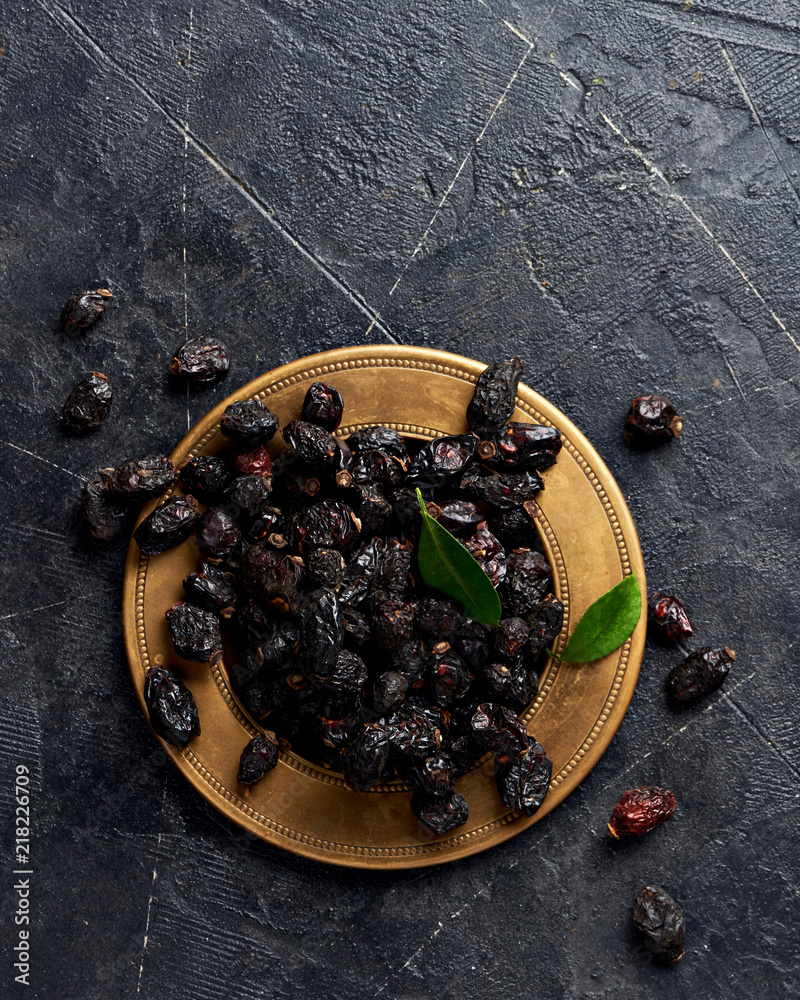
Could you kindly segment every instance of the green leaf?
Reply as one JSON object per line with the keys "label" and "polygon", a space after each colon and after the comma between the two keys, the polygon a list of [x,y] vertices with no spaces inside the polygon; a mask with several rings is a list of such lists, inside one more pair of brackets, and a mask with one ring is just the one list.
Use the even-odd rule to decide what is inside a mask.
{"label": "green leaf", "polygon": [[469,551],[446,529],[428,514],[420,490],[415,489],[422,514],[422,523],[419,542],[418,561],[420,572],[425,583],[459,602],[468,617],[475,621],[492,625],[499,623],[502,612],[500,599],[490,579]]}
{"label": "green leaf", "polygon": [[612,652],[624,643],[633,632],[641,615],[642,597],[636,574],[630,574],[594,602],[585,612],[572,633],[561,656],[550,652],[557,659],[579,663],[597,660]]}

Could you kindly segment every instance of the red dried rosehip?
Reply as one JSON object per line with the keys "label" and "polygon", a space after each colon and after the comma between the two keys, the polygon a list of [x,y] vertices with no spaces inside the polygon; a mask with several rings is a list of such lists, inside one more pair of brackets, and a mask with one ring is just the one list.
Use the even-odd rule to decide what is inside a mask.
{"label": "red dried rosehip", "polygon": [[673,596],[657,592],[651,596],[648,604],[650,621],[656,628],[660,636],[671,642],[679,642],[692,637],[693,629],[684,606],[680,600]]}
{"label": "red dried rosehip", "polygon": [[253,451],[237,453],[233,459],[233,465],[237,472],[243,475],[254,475],[263,477],[271,472],[272,464],[270,455],[265,446],[261,446]]}
{"label": "red dried rosehip", "polygon": [[643,436],[651,439],[677,437],[683,432],[683,419],[678,415],[674,406],[666,397],[653,394],[640,396],[633,400],[626,417],[626,429],[629,436],[635,438]]}
{"label": "red dried rosehip", "polygon": [[610,820],[607,825],[610,833],[617,840],[623,835],[634,836],[641,836],[660,825],[672,815],[676,806],[676,801],[672,791],[656,786],[643,786],[625,792],[615,807]]}

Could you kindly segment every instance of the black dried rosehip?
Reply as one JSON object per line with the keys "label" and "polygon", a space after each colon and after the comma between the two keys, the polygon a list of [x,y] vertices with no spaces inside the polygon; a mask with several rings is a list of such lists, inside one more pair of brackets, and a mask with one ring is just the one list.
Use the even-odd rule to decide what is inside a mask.
{"label": "black dried rosehip", "polygon": [[529,638],[529,631],[525,622],[519,618],[506,618],[498,626],[491,631],[491,640],[492,648],[495,654],[510,663],[514,662],[525,646]]}
{"label": "black dried rosehip", "polygon": [[201,734],[197,709],[193,695],[178,675],[165,667],[155,666],[148,670],[145,679],[144,694],[151,726],[158,736],[175,746],[182,748],[193,738]]}
{"label": "black dried rosehip", "polygon": [[716,649],[709,647],[702,647],[691,654],[673,669],[667,677],[666,685],[669,696],[677,704],[691,704],[720,687],[729,671],[729,664],[736,659],[735,652],[727,647]]}
{"label": "black dried rosehip", "polygon": [[407,478],[413,486],[417,486],[424,491],[455,481],[469,466],[473,460],[478,442],[477,438],[471,434],[464,435],[443,436],[426,443],[420,450],[409,466]]}
{"label": "black dried rosehip", "polygon": [[338,390],[321,382],[315,382],[307,390],[302,407],[301,420],[316,424],[328,431],[333,432],[341,421],[344,407],[342,397]]}
{"label": "black dried rosehip", "polygon": [[511,510],[534,498],[545,487],[542,478],[536,471],[528,471],[513,473],[483,475],[475,470],[469,470],[462,478],[459,484],[459,489],[498,510],[505,511]]}
{"label": "black dried rosehip", "polygon": [[183,587],[190,602],[225,619],[230,618],[235,611],[237,600],[234,575],[223,570],[211,563],[203,562],[199,571],[188,575],[183,581]]}
{"label": "black dried rosehip", "polygon": [[339,588],[344,578],[346,570],[346,563],[341,553],[333,549],[321,548],[313,550],[306,562],[309,577],[316,586],[323,586],[335,591]]}
{"label": "black dried rosehip", "polygon": [[408,458],[405,441],[397,431],[384,426],[373,426],[359,429],[347,438],[347,444],[353,453],[357,454],[363,451],[374,450],[380,450],[396,456],[405,462]]}
{"label": "black dried rosehip", "polygon": [[373,706],[377,714],[383,716],[389,714],[397,709],[405,699],[409,686],[409,680],[404,674],[396,670],[389,670],[381,674],[374,682],[372,688]]}
{"label": "black dried rosehip", "polygon": [[420,763],[410,767],[403,772],[403,780],[423,799],[448,799],[455,789],[455,780],[452,761],[448,752],[440,751]]}
{"label": "black dried rosehip", "polygon": [[519,422],[512,422],[494,436],[493,441],[496,451],[494,456],[483,457],[487,465],[496,470],[503,472],[542,471],[555,463],[562,446],[561,432],[552,427]]}
{"label": "black dried rosehip", "polygon": [[520,755],[499,754],[495,760],[495,775],[499,794],[504,804],[509,810],[531,816],[539,809],[547,793],[552,769],[552,763],[539,744],[532,740],[532,745]]}
{"label": "black dried rosehip", "polygon": [[510,615],[516,617],[524,617],[542,600],[551,587],[551,571],[546,559],[536,550],[516,550],[509,555],[505,567],[505,577],[499,589],[505,611]]}
{"label": "black dried rosehip", "polygon": [[525,751],[529,746],[531,741],[524,722],[517,715],[514,711],[504,706],[490,703],[483,703],[478,705],[469,722],[473,736],[473,745],[481,753],[487,752],[507,754],[513,756]]}
{"label": "black dried rosehip", "polygon": [[180,479],[185,491],[194,495],[207,502],[219,502],[233,478],[233,474],[228,467],[226,462],[221,457],[201,455],[186,461],[180,468]]}
{"label": "black dried rosehip", "polygon": [[563,628],[564,604],[552,595],[548,595],[541,601],[534,605],[525,619],[529,632],[528,650],[531,656],[536,657],[555,640]]}
{"label": "black dried rosehip", "polygon": [[134,537],[142,553],[149,556],[157,555],[180,544],[192,534],[201,516],[197,500],[191,496],[175,496],[163,503],[144,519],[134,533]]}
{"label": "black dried rosehip", "polygon": [[402,481],[406,472],[406,463],[398,457],[388,452],[376,449],[360,451],[353,461],[350,470],[352,482],[359,486],[372,483],[379,484],[388,489],[395,487]]}
{"label": "black dried rosehip", "polygon": [[345,780],[359,790],[365,791],[375,786],[381,779],[388,764],[389,756],[389,738],[385,725],[374,723],[365,726],[362,731],[349,746],[343,750],[340,759]]}
{"label": "black dried rosehip", "polygon": [[237,516],[246,515],[251,518],[256,517],[270,506],[271,482],[271,477],[267,475],[245,475],[235,478],[225,492],[224,499],[228,511]]}
{"label": "black dried rosehip", "polygon": [[411,639],[414,619],[414,606],[410,604],[379,593],[372,606],[371,632],[374,644],[377,649],[385,652],[397,649]]}
{"label": "black dried rosehip", "polygon": [[114,496],[119,500],[142,501],[158,497],[168,489],[177,477],[178,472],[170,458],[159,456],[146,456],[140,459],[127,459],[112,472],[109,485]]}
{"label": "black dried rosehip", "polygon": [[308,507],[297,516],[295,532],[300,551],[304,556],[319,547],[332,548],[342,552],[347,552],[359,535],[361,526],[353,511],[347,504],[334,500],[326,500]]}
{"label": "black dried rosehip", "polygon": [[63,418],[64,428],[73,433],[82,433],[99,428],[104,422],[111,408],[113,395],[107,376],[98,372],[93,372],[71,391],[63,408]]}
{"label": "black dried rosehip", "polygon": [[516,404],[516,393],[519,381],[523,373],[523,365],[521,359],[517,357],[505,362],[490,364],[478,377],[473,397],[467,407],[467,421],[471,430],[483,437],[489,437],[501,429],[513,414]]}
{"label": "black dried rosehip", "polygon": [[649,620],[655,631],[661,638],[674,643],[683,641],[691,637],[693,633],[693,629],[684,606],[680,600],[673,596],[656,592],[650,598],[648,604]]}
{"label": "black dried rosehip", "polygon": [[226,509],[215,507],[210,507],[202,515],[196,526],[196,532],[199,550],[202,554],[213,559],[222,560],[229,556],[237,550],[241,541],[241,531],[234,517]]}
{"label": "black dried rosehip", "polygon": [[224,412],[220,425],[221,433],[244,449],[254,449],[269,442],[279,428],[279,418],[260,401],[255,399],[249,399],[231,403]]}
{"label": "black dried rosehip", "polygon": [[245,555],[242,564],[242,582],[249,593],[282,612],[295,614],[299,611],[303,598],[301,587],[304,574],[304,564],[300,557],[286,554],[274,548],[266,541],[260,541],[251,546]]}
{"label": "black dried rosehip", "polygon": [[208,383],[224,375],[230,368],[230,355],[226,346],[215,338],[204,336],[188,340],[178,347],[168,367],[173,375],[180,376],[195,384]]}
{"label": "black dried rosehip", "polygon": [[93,538],[103,541],[112,541],[121,535],[127,528],[132,516],[131,507],[119,503],[111,492],[109,485],[113,469],[105,469],[97,472],[87,480],[83,490],[81,505],[82,520],[86,529]]}
{"label": "black dried rosehip", "polygon": [[168,609],[165,615],[174,647],[179,656],[192,661],[216,663],[222,656],[222,643],[219,619],[212,613],[185,602],[178,602]]}
{"label": "black dried rosehip", "polygon": [[681,436],[683,428],[683,419],[679,416],[673,404],[664,396],[652,394],[640,396],[633,400],[626,417],[626,433],[630,441],[665,439]]}
{"label": "black dried rosehip", "polygon": [[112,294],[109,290],[100,288],[95,291],[77,291],[72,294],[63,308],[60,319],[65,330],[69,332],[90,327],[103,318],[107,308],[113,298]]}
{"label": "black dried rosehip", "polygon": [[301,420],[295,420],[283,428],[283,437],[294,451],[298,464],[317,475],[332,470],[337,456],[337,446],[331,434],[321,426]]}
{"label": "black dried rosehip", "polygon": [[327,588],[319,587],[308,596],[302,608],[301,626],[304,661],[309,674],[320,680],[325,680],[334,674],[342,644],[344,632],[340,603],[336,593]]}
{"label": "black dried rosehip", "polygon": [[252,785],[258,782],[271,770],[277,765],[279,757],[279,744],[276,735],[269,730],[264,733],[257,735],[247,744],[242,752],[237,777],[237,781],[243,784]]}
{"label": "black dried rosehip", "polygon": [[464,544],[482,568],[491,581],[495,588],[499,587],[507,573],[507,563],[506,554],[499,540],[491,533],[486,522],[481,522],[476,531]]}
{"label": "black dried rosehip", "polygon": [[633,923],[645,947],[658,957],[667,962],[676,962],[684,956],[685,921],[682,909],[662,887],[656,885],[644,886],[638,893],[634,901],[633,914]]}
{"label": "black dried rosehip", "polygon": [[411,800],[411,809],[421,822],[437,835],[442,835],[466,823],[469,812],[468,805],[465,799],[457,792],[452,792],[448,798],[425,798],[415,794]]}
{"label": "black dried rosehip", "polygon": [[428,513],[444,527],[453,534],[472,532],[485,517],[472,502],[464,500],[454,500],[439,504],[428,502],[426,506]]}

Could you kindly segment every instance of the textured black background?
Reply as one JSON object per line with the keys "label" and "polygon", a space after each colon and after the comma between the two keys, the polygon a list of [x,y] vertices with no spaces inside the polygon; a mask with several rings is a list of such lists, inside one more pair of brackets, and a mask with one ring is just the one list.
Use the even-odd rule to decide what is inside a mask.
{"label": "textured black background", "polygon": [[[468,1],[0,0],[0,293],[2,304],[0,795],[3,818],[1,995],[49,998],[360,997],[419,998],[784,997],[796,994],[798,954],[798,766],[797,584],[800,145],[800,8],[795,0]],[[257,842],[219,816],[174,772],[148,729],[131,688],[120,633],[120,582],[126,544],[95,550],[81,537],[76,508],[82,478],[131,454],[169,452],[188,427],[238,385],[286,360],[339,345],[392,341],[452,350],[488,361],[521,354],[528,382],[564,410],[593,441],[624,491],[640,533],[650,586],[677,591],[692,611],[698,644],[733,645],[739,656],[721,693],[679,715],[666,705],[662,680],[679,654],[648,643],[638,689],[612,746],[576,793],[532,830],[484,854],[445,867],[404,873],[357,873],[307,862]],[[18,763],[34,772],[31,988],[13,983],[11,778]],[[667,886],[687,910],[687,954],[676,967],[655,967],[628,930],[633,892],[648,880]],[[673,787],[680,806],[672,822],[638,843],[611,844],[603,826],[621,790],[648,782]],[[187,334],[219,333],[236,358],[226,380],[188,396],[169,387],[164,363]],[[643,455],[624,446],[620,421],[632,396],[658,390],[673,398],[687,422],[682,440]],[[58,421],[66,393],[93,368],[109,374],[117,396],[106,428],[88,440],[65,438]],[[116,294],[109,321],[77,339],[58,331],[57,314],[73,287],[103,285]]]}

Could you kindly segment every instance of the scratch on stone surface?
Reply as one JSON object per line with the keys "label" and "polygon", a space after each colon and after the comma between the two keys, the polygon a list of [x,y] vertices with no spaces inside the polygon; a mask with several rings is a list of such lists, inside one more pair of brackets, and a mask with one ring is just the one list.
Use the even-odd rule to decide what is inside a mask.
{"label": "scratch on stone surface", "polygon": [[777,746],[768,733],[761,728],[732,696],[736,688],[732,688],[730,692],[726,691],[722,692],[723,696],[727,699],[737,712],[762,739],[780,758],[796,778],[800,779],[800,772],[786,756],[782,750]]}
{"label": "scratch on stone surface", "polygon": [[728,359],[725,359],[725,362],[743,399],[746,401],[746,396],[744,392],[737,376],[733,368]]}
{"label": "scratch on stone surface", "polygon": [[24,608],[8,614],[0,615],[0,621],[8,620],[13,618],[27,615],[50,609],[68,604],[73,604],[79,601],[97,598],[98,594],[85,594],[43,606],[32,608]]}
{"label": "scratch on stone surface", "polygon": [[[528,47],[511,76],[502,93],[492,109],[483,127],[461,162],[435,210],[416,247],[407,261],[389,292],[389,298],[393,295],[413,261],[423,248],[429,234],[441,212],[461,174],[488,130],[499,109],[504,102],[539,37],[539,34],[531,41],[518,29],[505,20],[501,19],[508,29],[526,43]],[[539,30],[540,34],[549,21],[558,6],[558,0],[550,10]],[[365,333],[369,334],[381,315],[379,311]]]}
{"label": "scratch on stone surface", "polygon": [[[436,938],[442,929],[443,925],[439,920],[437,928],[428,940],[421,945],[406,961],[400,968],[397,974],[405,970],[411,963],[424,949],[430,942]],[[380,987],[373,996],[377,996],[381,994],[392,978],[391,974]]]}
{"label": "scratch on stone surface", "polygon": [[1,444],[25,454],[68,474],[86,483],[86,478],[67,469],[31,451],[22,447],[0,439]]}
{"label": "scratch on stone surface", "polygon": [[[159,858],[159,853],[163,832],[159,830],[156,848],[154,866],[152,874],[151,884],[147,907],[145,928],[142,946],[140,965],[138,973],[136,995],[140,994],[141,983],[146,951],[148,942],[151,913],[154,895],[154,889],[157,876],[157,866]],[[167,786],[167,780],[165,777],[161,808],[161,814],[162,818],[166,798]]]}
{"label": "scratch on stone surface", "polygon": [[559,74],[568,86],[581,92],[581,89],[569,75],[560,70],[559,69]]}
{"label": "scratch on stone surface", "polygon": [[[613,781],[603,786],[599,791],[604,792],[613,785],[618,785],[621,778],[669,743],[673,738],[683,733],[700,718],[713,710],[722,702],[721,698],[705,706],[702,711],[695,715],[682,727],[674,731],[665,739],[614,777]],[[724,697],[729,697],[734,691],[754,677],[758,671],[754,670],[751,674],[741,680],[727,692],[723,692]]]}
{"label": "scratch on stone surface", "polygon": [[175,130],[188,139],[189,143],[225,181],[234,186],[256,212],[269,222],[296,250],[361,312],[371,320],[370,329],[375,326],[394,343],[401,343],[386,325],[378,321],[379,313],[366,302],[363,297],[338,276],[300,240],[248,182],[236,174],[214,153],[212,149],[189,129],[146,87],[109,54],[71,13],[54,1],[36,0],[44,11],[93,62],[98,60],[115,71],[157,110]]}
{"label": "scratch on stone surface", "polygon": [[666,187],[670,197],[674,198],[692,217],[709,237],[737,272],[748,287],[765,307],[778,327],[790,341],[799,353],[800,345],[783,322],[770,307],[756,286],[726,248],[719,240],[701,217],[688,203],[681,195],[674,191],[673,186],[658,167],[640,150],[635,146],[631,142],[606,113],[600,111],[600,116],[606,123],[622,140],[625,144],[640,160],[652,175],[659,179]]}
{"label": "scratch on stone surface", "polygon": [[744,80],[735,65],[724,40],[720,40],[720,46],[726,61],[755,122],[759,128],[775,160],[783,173],[787,183],[796,197],[800,200],[800,191],[797,186],[792,180],[771,139],[765,127],[745,84]]}

